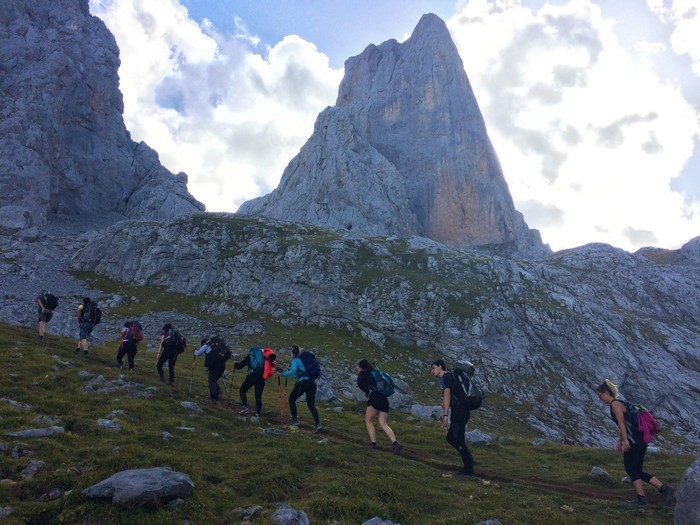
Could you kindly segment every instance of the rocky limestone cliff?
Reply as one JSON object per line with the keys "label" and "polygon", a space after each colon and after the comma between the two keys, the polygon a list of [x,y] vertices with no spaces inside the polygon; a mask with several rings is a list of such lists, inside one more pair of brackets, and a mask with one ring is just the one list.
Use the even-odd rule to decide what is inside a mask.
{"label": "rocky limestone cliff", "polygon": [[123,100],[118,88],[119,52],[113,37],[102,22],[89,14],[88,0],[8,0],[0,3],[0,191],[0,233],[24,232],[26,236],[38,235],[36,228],[45,224],[53,216],[104,215],[111,211],[131,218],[170,219],[204,210],[204,206],[188,194],[186,174],[173,175],[160,164],[157,153],[145,144],[132,141],[123,121]]}
{"label": "rocky limestone cliff", "polygon": [[434,14],[423,15],[409,40],[401,44],[393,40],[367,47],[363,53],[347,60],[336,104],[319,114],[312,136],[285,170],[278,188],[268,195],[244,203],[237,212],[242,215],[255,215],[372,235],[422,236],[453,245],[513,244],[523,254],[536,256],[548,253],[537,231],[528,229],[521,214],[516,211],[495,152],[457,50],[443,21]]}
{"label": "rocky limestone cliff", "polygon": [[202,314],[223,315],[233,319],[250,311],[271,315],[286,325],[312,325],[350,330],[382,348],[389,339],[435,351],[453,362],[466,357],[479,365],[489,389],[531,409],[527,424],[551,439],[595,445],[605,444],[613,430],[604,424],[605,410],[591,410],[598,402],[592,390],[606,376],[620,383],[623,394],[633,400],[645,400],[670,427],[665,435],[700,444],[700,424],[695,414],[700,398],[698,379],[700,367],[700,283],[698,279],[700,236],[675,253],[676,264],[659,264],[643,256],[598,243],[556,253],[540,261],[516,261],[443,245],[424,238],[368,238],[311,227],[205,214],[163,225],[136,222],[115,226],[75,255],[74,268],[88,264],[101,275],[142,286],[160,285],[184,294],[214,297]]}

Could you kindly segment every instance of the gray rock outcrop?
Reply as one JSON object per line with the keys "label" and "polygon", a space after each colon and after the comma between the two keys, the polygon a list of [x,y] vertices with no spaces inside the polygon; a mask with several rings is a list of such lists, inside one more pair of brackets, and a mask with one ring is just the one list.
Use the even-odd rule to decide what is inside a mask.
{"label": "gray rock outcrop", "polygon": [[204,315],[242,315],[250,310],[271,316],[287,326],[307,325],[350,330],[380,348],[390,341],[438,351],[452,363],[467,358],[478,366],[486,388],[538,409],[528,415],[527,424],[549,440],[600,446],[612,445],[615,430],[592,390],[605,376],[617,381],[625,397],[652,407],[656,416],[671,423],[661,434],[672,432],[682,439],[697,440],[700,428],[695,412],[700,399],[696,376],[700,368],[700,265],[685,257],[682,264],[664,264],[599,243],[555,253],[542,261],[513,260],[443,245],[424,238],[368,238],[318,228],[209,214],[162,225],[133,222],[116,225],[76,254],[75,260],[89,263],[100,275],[141,286],[161,286],[188,295],[206,295],[212,299],[202,306]]}
{"label": "gray rock outcrop", "polygon": [[521,214],[516,211],[495,152],[457,50],[443,21],[433,14],[422,16],[410,39],[401,44],[392,39],[378,46],[369,45],[362,54],[348,59],[335,106],[326,109],[318,117],[311,137],[285,170],[278,188],[268,195],[243,203],[238,214],[262,216],[290,222],[310,224],[372,236],[420,236],[455,245],[515,245],[521,254],[537,256],[547,253],[538,232],[528,228]]}
{"label": "gray rock outcrop", "polygon": [[101,20],[89,14],[88,0],[7,0],[0,5],[0,168],[0,234],[35,231],[54,216],[101,216],[111,211],[130,217],[164,220],[202,211],[204,207],[187,192],[185,173],[174,175],[160,164],[157,153],[144,143],[133,143],[123,121],[123,100],[118,88],[119,52],[115,41]]}
{"label": "gray rock outcrop", "polygon": [[698,459],[685,471],[680,485],[676,493],[676,503],[674,511],[674,525],[700,525],[700,459]]}
{"label": "gray rock outcrop", "polygon": [[82,491],[83,496],[88,498],[109,500],[113,504],[132,509],[161,503],[165,503],[178,498],[186,498],[196,487],[188,475],[165,468],[160,468],[126,470],[115,474],[104,480]]}

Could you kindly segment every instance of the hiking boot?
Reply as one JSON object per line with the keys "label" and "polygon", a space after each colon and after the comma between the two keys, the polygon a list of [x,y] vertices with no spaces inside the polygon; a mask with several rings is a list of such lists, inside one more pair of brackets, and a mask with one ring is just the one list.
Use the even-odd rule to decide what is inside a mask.
{"label": "hiking boot", "polygon": [[299,422],[298,418],[292,418],[294,419],[290,419],[288,423],[288,426],[298,426],[300,422]]}
{"label": "hiking boot", "polygon": [[88,357],[89,354],[88,351],[83,351],[83,357]]}
{"label": "hiking boot", "polygon": [[36,337],[38,337],[38,340],[42,341],[43,340],[43,336],[40,335]]}
{"label": "hiking boot", "polygon": [[239,415],[245,415],[249,413],[249,409],[248,407],[244,407],[243,409],[239,411]]}
{"label": "hiking boot", "polygon": [[315,434],[319,433],[323,431],[323,427],[319,422],[314,428],[312,431],[313,434]]}
{"label": "hiking boot", "polygon": [[79,347],[75,349],[75,353],[80,353],[81,349]]}
{"label": "hiking boot", "polygon": [[371,443],[371,442],[363,445],[364,447],[369,449],[376,450],[378,449],[378,447],[377,443]]}
{"label": "hiking boot", "polygon": [[647,505],[647,501],[645,496],[641,496],[637,495],[637,496],[634,500],[630,500],[626,501],[626,504],[634,506],[645,506]]}
{"label": "hiking boot", "polygon": [[668,506],[672,503],[673,497],[674,499],[675,489],[671,486],[664,483],[658,491],[665,496],[663,505]]}
{"label": "hiking boot", "polygon": [[117,363],[116,366],[117,367],[115,368],[122,369],[123,366],[122,363]]}
{"label": "hiking boot", "polygon": [[466,469],[462,468],[457,471],[456,475],[462,477],[472,478],[475,477],[475,473],[473,469]]}
{"label": "hiking boot", "polygon": [[392,446],[392,452],[398,456],[403,448],[403,447],[397,440]]}

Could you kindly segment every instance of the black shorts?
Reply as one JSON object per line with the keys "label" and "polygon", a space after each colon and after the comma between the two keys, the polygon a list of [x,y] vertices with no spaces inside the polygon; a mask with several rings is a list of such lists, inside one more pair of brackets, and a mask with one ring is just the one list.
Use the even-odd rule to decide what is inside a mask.
{"label": "black shorts", "polygon": [[372,391],[368,399],[367,404],[369,406],[371,406],[380,412],[384,412],[388,413],[390,409],[389,402],[387,397],[377,392]]}
{"label": "black shorts", "polygon": [[38,309],[38,322],[49,322],[53,316],[53,312],[49,310],[46,310]]}

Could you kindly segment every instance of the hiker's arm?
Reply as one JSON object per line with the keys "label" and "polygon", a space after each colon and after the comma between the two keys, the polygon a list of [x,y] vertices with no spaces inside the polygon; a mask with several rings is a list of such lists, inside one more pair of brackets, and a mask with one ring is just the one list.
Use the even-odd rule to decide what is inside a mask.
{"label": "hiker's arm", "polygon": [[201,356],[201,355],[206,353],[211,350],[211,346],[204,344],[206,345],[203,345],[199,348],[194,351],[194,356],[197,357]]}
{"label": "hiker's arm", "polygon": [[296,358],[295,357],[292,361],[291,367],[288,371],[284,372],[279,372],[279,376],[280,375],[284,377],[292,377],[297,375],[299,371],[298,364],[298,359]]}
{"label": "hiker's arm", "polygon": [[234,362],[234,370],[238,370],[250,365],[250,357],[248,354],[242,361],[238,362]]}
{"label": "hiker's arm", "polygon": [[443,411],[441,416],[441,420],[442,426],[446,428],[448,425],[448,420],[449,412],[451,401],[451,389],[447,386],[443,391],[443,406],[442,404]]}
{"label": "hiker's arm", "polygon": [[43,303],[41,299],[42,298],[37,298],[36,301],[37,305],[43,310],[46,310],[46,308]]}
{"label": "hiker's arm", "polygon": [[83,305],[79,305],[76,312],[78,322],[80,322],[82,310],[83,309]]}

